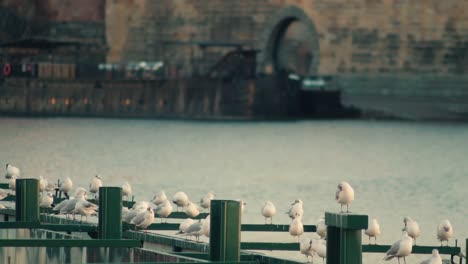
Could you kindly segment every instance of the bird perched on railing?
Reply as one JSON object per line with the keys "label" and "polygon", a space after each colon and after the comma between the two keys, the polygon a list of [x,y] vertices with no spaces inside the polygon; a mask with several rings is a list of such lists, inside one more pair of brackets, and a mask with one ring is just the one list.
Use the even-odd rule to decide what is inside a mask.
{"label": "bird perched on railing", "polygon": [[439,251],[436,249],[434,249],[433,248],[431,257],[421,262],[420,264],[442,264],[442,260],[440,254],[439,256]]}
{"label": "bird perched on railing", "polygon": [[312,246],[313,242],[313,240],[308,238],[302,238],[300,242],[300,253],[305,255],[307,259],[307,263],[309,263],[309,256],[310,258],[311,256],[312,260],[311,262],[313,263],[313,259],[314,256],[316,252],[314,250]]}
{"label": "bird perched on railing", "polygon": [[371,237],[374,237],[375,241],[375,245],[376,244],[377,236],[381,234],[379,222],[375,218],[368,222],[368,229],[365,230],[365,234],[369,237],[369,245],[371,242]]}
{"label": "bird perched on railing", "polygon": [[73,186],[73,184],[72,180],[68,177],[60,184],[59,190],[64,193],[64,195],[68,198],[66,199],[70,199],[69,193],[71,190]]}
{"label": "bird perched on railing", "polygon": [[414,220],[409,217],[405,217],[403,220],[403,221],[405,225],[402,231],[406,231],[411,238],[413,238],[414,242],[414,245],[416,245],[416,240],[420,235],[420,231],[419,224]]}
{"label": "bird perched on railing", "polygon": [[186,233],[189,227],[196,221],[191,218],[187,218],[181,222],[179,226],[179,231],[175,234],[178,235],[186,235],[188,238],[189,234]]}
{"label": "bird perched on railing", "polygon": [[48,186],[48,181],[44,178],[42,177],[44,176],[39,176],[39,192],[41,193],[46,190],[47,184]]}
{"label": "bird perched on railing", "polygon": [[122,220],[123,222],[130,223],[133,218],[140,213],[146,211],[148,206],[144,207],[142,206],[138,206],[134,208],[133,207],[125,213],[122,214]]}
{"label": "bird perched on railing", "polygon": [[48,209],[52,207],[54,199],[53,198],[53,194],[49,192],[45,193],[42,193],[40,200],[40,205],[39,203],[40,208],[44,208]]}
{"label": "bird perched on railing", "polygon": [[161,223],[163,223],[163,218],[167,218],[172,212],[173,211],[173,207],[170,201],[168,200],[166,200],[156,207],[155,212],[157,216],[161,217]]}
{"label": "bird perched on railing", "polygon": [[52,209],[55,211],[59,211],[59,214],[65,214],[67,219],[69,214],[73,214],[73,219],[75,219],[75,207],[78,200],[77,198],[82,197],[85,199],[87,198],[87,191],[83,188],[81,187],[77,188],[77,189],[75,193],[75,197],[71,199],[67,200],[64,200],[58,204]]}
{"label": "bird perched on railing", "polygon": [[211,200],[213,200],[215,196],[214,192],[213,191],[209,191],[205,196],[201,198],[200,203],[201,207],[204,209],[210,209],[211,204]]}
{"label": "bird perched on railing", "polygon": [[122,197],[126,197],[128,199],[126,200],[130,199],[130,197],[132,193],[132,188],[129,182],[125,182],[122,186]]}
{"label": "bird perched on railing", "polygon": [[177,207],[177,211],[179,211],[179,207],[183,207],[187,205],[188,205],[189,201],[188,195],[181,191],[178,192],[174,194],[172,201]]}
{"label": "bird perched on railing", "polygon": [[343,207],[345,204],[347,209],[346,212],[349,213],[349,206],[354,199],[354,191],[350,184],[346,182],[342,182],[336,187],[338,188],[336,192],[335,198],[337,202],[341,205],[341,213],[343,213]]}
{"label": "bird perched on railing", "polygon": [[443,241],[447,241],[447,245],[448,247],[449,240],[453,235],[453,229],[449,221],[450,220],[444,220],[440,222],[437,228],[437,235],[438,241],[439,239],[441,243],[441,247]]}
{"label": "bird perched on railing", "polygon": [[288,214],[291,219],[294,219],[296,215],[304,216],[303,215],[304,211],[303,210],[303,204],[302,200],[298,199],[296,199],[291,205],[291,206],[286,214]]}
{"label": "bird perched on railing", "polygon": [[312,247],[313,249],[320,258],[322,258],[323,262],[324,263],[325,263],[326,253],[326,240],[322,239],[313,239]]}
{"label": "bird perched on railing", "polygon": [[406,262],[405,258],[410,255],[412,251],[413,243],[412,238],[407,235],[409,234],[405,231],[404,230],[400,240],[397,241],[393,243],[390,249],[386,252],[386,256],[384,258],[385,261],[391,260],[392,258],[397,257],[398,259],[399,264],[400,262],[400,258],[403,258],[405,263],[407,263]]}
{"label": "bird perched on railing", "polygon": [[189,200],[188,204],[183,207],[184,212],[188,215],[186,216],[193,218],[199,215],[200,213],[200,212],[196,205],[190,201]]}
{"label": "bird perched on railing", "polygon": [[159,205],[165,201],[168,200],[164,190],[161,190],[159,193],[154,196],[152,201],[155,205]]}
{"label": "bird perched on railing", "polygon": [[266,201],[264,205],[261,210],[262,215],[265,217],[265,224],[267,224],[267,219],[270,218],[271,220],[271,225],[273,221],[273,216],[276,215],[276,208],[274,204],[270,201]]}
{"label": "bird perched on railing", "polygon": [[146,230],[144,231],[147,232],[147,227],[153,223],[155,218],[153,208],[151,207],[146,207],[148,208],[144,211],[139,213],[132,219],[130,223],[135,225],[135,230],[139,227],[140,227]]}
{"label": "bird perched on railing", "polygon": [[202,231],[203,235],[209,238],[210,236],[210,219],[211,219],[210,215],[207,215],[203,221],[202,226]]}
{"label": "bird perched on railing", "polygon": [[15,193],[16,189],[16,181],[17,177],[16,175],[12,175],[9,180],[9,189],[12,190],[13,193]]}
{"label": "bird perched on railing", "polygon": [[204,219],[199,219],[201,220],[196,221],[189,226],[185,231],[185,234],[189,236],[195,236],[195,238],[197,242],[199,241],[199,237],[204,234],[203,231],[203,223]]}
{"label": "bird perched on railing", "polygon": [[94,176],[90,184],[89,185],[89,192],[94,194],[96,197],[96,193],[100,192],[99,191],[99,188],[103,186],[102,181],[102,179],[100,175],[98,174]]}
{"label": "bird perched on railing", "polygon": [[327,233],[327,227],[325,223],[325,218],[323,215],[318,221],[316,225],[316,232],[322,239],[326,239]]}
{"label": "bird perched on railing", "polygon": [[77,200],[75,206],[74,210],[74,214],[78,214],[81,216],[80,221],[81,223],[84,215],[86,217],[86,221],[87,221],[87,217],[90,215],[96,214],[98,209],[97,205],[87,201],[84,196],[85,195],[80,195],[75,198]]}
{"label": "bird perched on railing", "polygon": [[11,179],[12,176],[16,176],[18,179],[20,176],[20,172],[19,168],[16,167],[10,164],[6,164],[6,171],[5,178],[7,179]]}
{"label": "bird perched on railing", "polygon": [[289,233],[294,237],[298,237],[298,241],[300,237],[304,232],[304,229],[302,221],[302,216],[298,214],[296,214],[294,218],[292,220],[289,227]]}

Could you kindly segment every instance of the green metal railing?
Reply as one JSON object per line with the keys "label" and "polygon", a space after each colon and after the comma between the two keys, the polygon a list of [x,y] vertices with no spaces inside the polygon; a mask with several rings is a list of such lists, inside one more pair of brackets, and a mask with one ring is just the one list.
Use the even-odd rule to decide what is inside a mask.
{"label": "green metal railing", "polygon": [[[144,243],[149,243],[165,245],[173,248],[173,254],[182,257],[194,257],[189,261],[217,261],[237,263],[243,262],[278,263],[297,263],[293,261],[283,260],[256,254],[247,254],[244,250],[274,250],[299,251],[299,243],[253,242],[241,242],[241,232],[289,232],[289,225],[274,225],[240,224],[240,205],[238,201],[222,200],[212,200],[210,245],[159,234],[138,232],[132,231],[134,226],[120,221],[122,203],[132,207],[134,202],[124,202],[121,198],[121,187],[100,187],[100,194],[98,224],[80,222],[48,214],[39,214],[48,211],[39,209],[38,202],[38,181],[34,179],[17,179],[17,195],[6,197],[16,202],[16,210],[10,209],[0,209],[0,214],[6,215],[4,220],[8,221],[10,217],[16,221],[12,222],[0,222],[0,229],[33,229],[72,233],[70,232],[88,233],[90,237],[98,239],[87,239],[77,238],[68,240],[40,239],[0,239],[0,247],[24,247],[73,248],[77,247],[98,248],[141,248]],[[333,213],[326,213],[324,222],[328,225],[327,250],[327,263],[340,264],[362,264],[362,253],[385,253],[391,245],[362,245],[362,230],[367,229],[368,215]],[[412,254],[430,254],[433,248],[438,249],[440,254],[451,255],[452,259],[461,253],[461,247],[444,247],[414,246]],[[178,230],[180,224],[174,223],[153,223],[147,230]],[[169,217],[178,219],[187,218],[187,214],[180,212],[175,212]],[[305,225],[304,232],[315,232],[317,228],[313,225]],[[199,253],[177,252],[185,249],[192,250]],[[198,215],[197,219],[204,219],[208,213]]]}

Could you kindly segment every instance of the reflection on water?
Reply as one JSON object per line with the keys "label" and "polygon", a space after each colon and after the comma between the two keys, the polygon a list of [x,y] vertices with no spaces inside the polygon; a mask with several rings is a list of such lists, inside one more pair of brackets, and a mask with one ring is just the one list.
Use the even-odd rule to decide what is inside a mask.
{"label": "reflection on water", "polygon": [[[70,176],[76,186],[87,187],[95,173],[101,173],[105,185],[121,185],[126,181],[132,183],[136,200],[148,200],[163,188],[170,197],[177,191],[184,190],[193,201],[197,201],[207,192],[213,189],[218,199],[244,199],[247,204],[243,218],[244,223],[264,223],[259,209],[267,199],[273,201],[279,211],[274,223],[289,224],[289,218],[284,213],[293,199],[300,198],[304,201],[305,214],[303,220],[305,224],[314,224],[324,211],[339,211],[339,206],[333,201],[337,183],[343,180],[350,182],[356,190],[356,200],[351,206],[352,211],[378,218],[383,232],[378,243],[390,244],[399,238],[404,216],[410,216],[420,223],[422,235],[417,241],[423,245],[438,245],[435,233],[436,225],[443,219],[450,219],[455,231],[455,236],[464,246],[464,239],[468,237],[468,228],[465,223],[468,210],[464,199],[468,182],[468,124],[353,121],[260,122],[197,122],[101,119],[27,119],[5,118],[0,120],[2,130],[0,140],[0,162],[15,164],[21,168],[24,176],[42,175],[51,180]],[[275,240],[283,242],[294,242],[288,233],[266,234],[243,234],[244,240]],[[381,263],[382,255],[366,256],[366,263]],[[302,261],[302,257],[298,254],[280,252],[275,254]],[[410,262],[418,260],[417,256],[410,256]]]}

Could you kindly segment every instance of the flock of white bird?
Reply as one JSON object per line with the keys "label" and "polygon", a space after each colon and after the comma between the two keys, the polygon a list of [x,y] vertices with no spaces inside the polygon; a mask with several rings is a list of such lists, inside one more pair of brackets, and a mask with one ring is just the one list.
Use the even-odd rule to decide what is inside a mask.
{"label": "flock of white bird", "polygon": [[[168,217],[174,210],[173,203],[177,211],[181,209],[189,217],[181,222],[177,234],[189,237],[194,236],[197,242],[200,236],[210,237],[210,214],[205,219],[195,220],[191,219],[198,216],[203,209],[209,209],[215,194],[211,191],[201,198],[199,205],[191,201],[186,193],[180,191],[173,195],[172,200],[169,200],[163,189],[149,201],[140,201],[135,203],[132,208],[122,207],[122,221],[129,223],[146,230],[155,220],[155,215],[161,218],[161,223],[166,222]],[[101,175],[95,175],[92,179],[88,189],[77,187],[73,197],[68,196],[74,186],[72,180],[68,177],[58,185],[49,182],[40,175],[39,180],[39,188],[41,193],[40,202],[40,208],[51,208],[61,214],[70,215],[79,215],[86,218],[98,212],[98,206],[88,201],[88,193],[92,193],[95,199],[98,200],[99,187],[103,186]],[[414,240],[414,246],[421,232],[418,223],[410,217],[404,217],[401,239],[393,243],[391,247],[386,253],[384,260],[397,259],[399,264],[402,257],[406,264],[405,258],[411,254]],[[316,238],[303,238],[300,242],[300,252],[305,255],[308,261],[316,255],[324,260],[326,256],[326,245],[327,227],[323,216],[316,222]],[[304,233],[304,227],[301,219],[304,213],[302,200],[296,199],[291,205],[287,213],[291,219],[289,230],[290,235],[299,239]],[[341,182],[338,186],[335,197],[336,202],[340,204],[342,213],[349,213],[349,206],[354,200],[354,190],[348,182]],[[437,227],[436,237],[440,242],[447,241],[453,236],[453,228],[448,220],[443,220]],[[16,179],[20,177],[20,169],[10,164],[6,164],[6,177],[9,181],[9,188],[14,192],[16,188]],[[376,245],[377,238],[381,233],[377,219],[372,219],[364,233],[369,237],[369,245],[373,237]],[[265,218],[265,225],[270,218],[270,225],[277,212],[276,207],[271,201],[267,201],[261,209],[262,214]],[[434,249],[430,258],[420,264],[441,264],[442,260],[437,249]],[[58,190],[64,193],[67,199],[54,206],[53,191]],[[132,193],[131,185],[127,182],[122,185],[122,196],[129,199]],[[4,190],[0,190],[0,200],[9,194]],[[239,199],[242,213],[244,209],[245,202]],[[346,212],[342,210],[346,205]]]}

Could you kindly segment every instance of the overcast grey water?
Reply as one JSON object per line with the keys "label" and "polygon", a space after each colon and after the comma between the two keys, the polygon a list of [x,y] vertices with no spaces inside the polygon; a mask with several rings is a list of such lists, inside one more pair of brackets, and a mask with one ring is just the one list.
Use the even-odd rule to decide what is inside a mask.
{"label": "overcast grey water", "polygon": [[[213,122],[68,118],[0,118],[0,162],[14,164],[21,169],[22,177],[36,177],[40,175],[52,181],[69,177],[74,181],[74,187],[86,187],[96,173],[102,174],[104,185],[119,186],[128,181],[132,184],[135,200],[148,200],[163,188],[170,197],[177,191],[183,190],[196,202],[208,191],[215,191],[217,199],[242,199],[247,203],[243,217],[243,223],[265,223],[259,211],[265,201],[271,200],[279,211],[273,223],[289,224],[289,219],[285,213],[292,201],[300,197],[304,202],[304,224],[314,224],[325,211],[339,212],[340,208],[333,198],[339,181],[347,181],[354,187],[356,196],[350,208],[352,212],[367,214],[380,222],[382,234],[378,239],[379,244],[390,244],[400,238],[404,215],[419,221],[422,233],[418,245],[440,245],[436,239],[436,226],[442,219],[449,219],[454,229],[454,235],[464,247],[464,241],[468,236],[468,207],[466,202],[468,182],[468,124],[402,122],[398,121],[340,121],[254,122]],[[265,234],[261,233],[243,234],[243,240],[291,242],[297,241],[287,233]],[[272,255],[306,262],[304,257],[298,252],[265,252]],[[365,263],[382,263],[383,254],[365,254]],[[421,257],[409,256],[406,263],[418,263]],[[306,238],[316,235],[305,233]],[[363,242],[367,244],[367,237],[363,237]]]}

